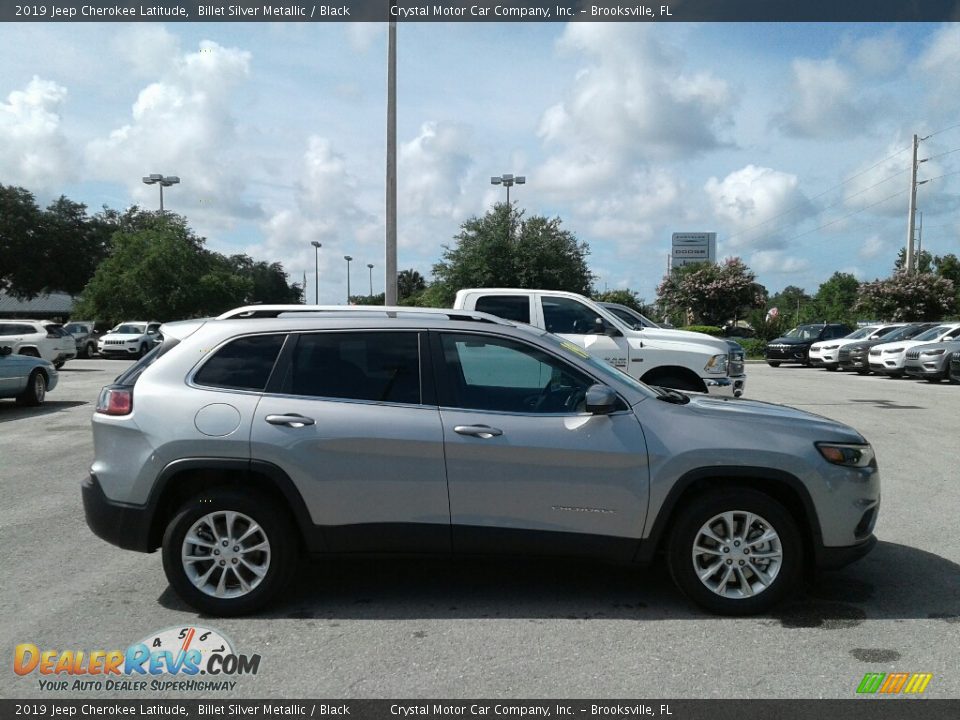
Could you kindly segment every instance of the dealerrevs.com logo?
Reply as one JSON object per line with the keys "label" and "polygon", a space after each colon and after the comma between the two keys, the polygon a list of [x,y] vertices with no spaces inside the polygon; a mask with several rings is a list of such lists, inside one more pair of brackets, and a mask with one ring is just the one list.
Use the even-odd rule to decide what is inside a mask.
{"label": "dealerrevs.com logo", "polygon": [[929,673],[916,673],[897,672],[893,673],[866,673],[856,690],[857,694],[878,694],[887,695],[904,694],[911,695],[924,693],[933,676]]}
{"label": "dealerrevs.com logo", "polygon": [[17,644],[14,654],[14,672],[21,676],[37,675],[40,691],[233,691],[238,682],[232,677],[257,674],[261,660],[260,654],[245,655],[235,652],[232,643],[218,631],[200,627],[173,627],[154,633],[122,650],[72,650],[44,649],[33,643]]}

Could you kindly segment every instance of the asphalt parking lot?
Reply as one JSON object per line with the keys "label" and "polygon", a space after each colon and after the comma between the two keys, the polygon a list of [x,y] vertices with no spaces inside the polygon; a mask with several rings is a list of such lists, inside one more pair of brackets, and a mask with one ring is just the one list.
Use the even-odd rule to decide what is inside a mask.
{"label": "asphalt parking lot", "polygon": [[[681,596],[664,571],[556,562],[369,560],[304,565],[285,602],[258,616],[227,620],[202,618],[178,600],[166,583],[159,556],[122,551],[96,538],[85,525],[78,486],[93,456],[89,420],[99,390],[129,363],[91,358],[67,363],[59,384],[42,408],[20,408],[0,400],[0,541],[5,559],[0,595],[0,647],[7,655],[0,671],[0,698],[41,697],[37,676],[17,677],[11,663],[15,644],[31,642],[43,649],[119,650],[165,627],[204,626],[222,631],[240,652],[263,656],[258,675],[243,677],[226,697],[608,697],[683,698],[710,697],[852,697],[865,672],[933,672],[926,696],[960,698],[960,485],[957,464],[960,427],[960,387],[793,368],[750,364],[747,397],[796,406],[852,424],[876,447],[884,485],[876,550],[845,570],[822,574],[805,591],[770,615],[742,620],[705,615]],[[145,697],[141,692],[66,692],[47,697]]]}

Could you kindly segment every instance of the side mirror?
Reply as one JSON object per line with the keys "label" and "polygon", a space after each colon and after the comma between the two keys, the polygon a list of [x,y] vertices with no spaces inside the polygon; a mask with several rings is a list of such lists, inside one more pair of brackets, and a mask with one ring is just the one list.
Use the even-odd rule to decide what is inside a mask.
{"label": "side mirror", "polygon": [[602,317],[597,317],[595,320],[595,334],[602,334],[611,337],[616,337],[622,334],[617,328],[607,322]]}
{"label": "side mirror", "polygon": [[594,384],[587,389],[585,400],[585,408],[586,412],[596,415],[603,415],[612,413],[616,408],[618,399],[614,390],[606,385],[600,384]]}

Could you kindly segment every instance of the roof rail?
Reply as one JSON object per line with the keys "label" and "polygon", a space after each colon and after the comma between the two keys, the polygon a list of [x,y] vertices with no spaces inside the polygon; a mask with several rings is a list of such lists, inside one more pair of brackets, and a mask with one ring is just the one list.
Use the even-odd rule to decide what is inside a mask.
{"label": "roof rail", "polygon": [[509,321],[481,312],[436,308],[426,308],[406,306],[332,306],[285,304],[275,305],[254,305],[235,308],[216,317],[215,320],[275,318],[286,315],[302,314],[306,315],[317,314],[342,315],[373,314],[380,313],[395,319],[399,314],[410,315],[429,315],[445,317],[450,320],[482,322],[505,325],[513,325]]}

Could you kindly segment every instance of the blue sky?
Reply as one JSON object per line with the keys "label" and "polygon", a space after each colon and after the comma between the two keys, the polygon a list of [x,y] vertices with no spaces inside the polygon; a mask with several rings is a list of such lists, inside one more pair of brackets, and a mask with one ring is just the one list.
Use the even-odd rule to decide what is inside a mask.
{"label": "blue sky", "polygon": [[[403,24],[398,29],[399,267],[428,271],[465,218],[483,213],[505,193],[489,184],[490,176],[508,172],[528,177],[511,195],[527,213],[556,215],[591,248],[590,262],[601,288],[630,287],[650,301],[664,271],[672,231],[717,231],[720,256],[740,255],[773,292],[791,283],[811,291],[838,269],[867,280],[887,275],[906,235],[911,134],[930,135],[921,145],[921,178],[938,178],[918,189],[925,247],[938,254],[960,250],[960,37],[960,24],[535,24]],[[313,283],[313,239],[322,242],[320,302],[344,301],[347,254],[354,256],[353,290],[367,288],[366,263],[374,263],[374,292],[383,288],[386,31],[382,24],[186,23],[0,25],[0,183],[27,186],[44,204],[62,193],[91,207],[157,206],[157,189],[139,182],[145,173],[177,174],[183,182],[165,193],[166,208],[184,214],[213,249],[282,262],[293,280]]]}

